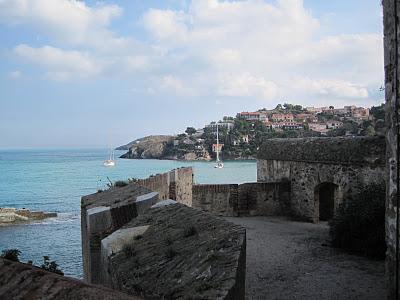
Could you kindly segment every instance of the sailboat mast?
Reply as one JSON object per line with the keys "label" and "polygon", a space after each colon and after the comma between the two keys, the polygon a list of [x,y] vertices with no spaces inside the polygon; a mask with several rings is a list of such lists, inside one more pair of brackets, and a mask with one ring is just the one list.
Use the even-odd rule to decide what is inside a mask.
{"label": "sailboat mast", "polygon": [[217,127],[217,147],[216,151],[217,155],[217,162],[219,162],[219,134],[218,123],[216,123]]}

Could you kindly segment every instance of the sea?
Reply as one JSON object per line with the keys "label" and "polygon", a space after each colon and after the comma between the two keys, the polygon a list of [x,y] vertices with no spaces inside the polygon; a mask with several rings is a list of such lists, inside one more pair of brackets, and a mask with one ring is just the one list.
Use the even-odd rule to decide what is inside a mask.
{"label": "sea", "polygon": [[[192,166],[194,170],[194,181],[199,184],[216,183],[239,183],[256,181],[256,161],[225,161],[223,170],[214,168],[214,163],[197,161],[193,162],[165,160],[144,160],[116,159],[116,167],[104,167],[103,162],[108,156],[108,149],[43,149],[25,150],[0,150],[0,207],[11,207],[58,213],[57,217],[33,223],[0,227],[0,251],[8,249],[19,249],[21,252],[20,261],[32,260],[37,266],[41,264],[44,256],[48,256],[59,264],[61,270],[68,276],[79,278],[83,278],[80,225],[80,201],[81,197],[95,192],[100,189],[104,189],[109,181],[124,180],[131,178],[145,178],[153,174],[162,173],[180,167]],[[124,152],[116,152],[117,157]]]}

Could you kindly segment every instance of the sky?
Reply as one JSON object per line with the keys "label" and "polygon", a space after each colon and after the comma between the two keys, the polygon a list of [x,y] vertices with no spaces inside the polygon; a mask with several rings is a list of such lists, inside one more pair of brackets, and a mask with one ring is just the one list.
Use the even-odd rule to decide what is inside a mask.
{"label": "sky", "polygon": [[274,107],[279,103],[291,103],[306,106],[332,106],[354,105],[368,107],[382,103],[384,96],[378,89],[384,84],[382,9],[379,0],[338,0],[332,1],[310,0],[118,0],[110,1],[40,0],[0,0],[0,148],[104,148],[121,145],[140,137],[152,134],[175,134],[184,131],[187,126],[201,127],[226,115],[233,116],[238,112]]}

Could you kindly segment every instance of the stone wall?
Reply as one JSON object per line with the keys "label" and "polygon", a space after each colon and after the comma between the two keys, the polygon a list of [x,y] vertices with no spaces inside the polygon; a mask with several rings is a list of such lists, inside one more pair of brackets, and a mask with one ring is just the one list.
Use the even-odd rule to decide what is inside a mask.
{"label": "stone wall", "polygon": [[100,300],[138,300],[143,298],[127,294],[96,285],[91,285],[85,284],[81,281],[51,273],[30,265],[14,262],[0,258],[0,299],[53,299],[64,300],[77,299]]}
{"label": "stone wall", "polygon": [[131,183],[124,187],[114,187],[106,191],[82,197],[81,204],[81,225],[83,264],[84,272],[84,280],[89,283],[97,283],[101,282],[100,273],[101,251],[101,240],[113,232],[117,230],[157,202],[159,201],[158,193],[133,183]]}
{"label": "stone wall", "polygon": [[105,285],[130,294],[139,294],[149,299],[245,299],[246,249],[246,236],[245,229],[237,225],[232,224],[222,219],[178,203],[150,208],[143,214],[134,219],[128,224],[102,241],[102,271]]}
{"label": "stone wall", "polygon": [[191,206],[193,178],[193,171],[191,167],[181,168],[170,171],[166,173],[154,175],[148,178],[139,180],[136,183],[149,189],[158,192],[160,200],[172,199],[189,206]]}
{"label": "stone wall", "polygon": [[287,161],[265,160],[259,160],[257,164],[257,180],[260,182],[290,182],[291,188],[290,204],[287,205],[287,209],[293,217],[306,221],[319,222],[319,216],[318,203],[316,203],[316,190],[322,183],[331,183],[337,186],[337,194],[335,198],[335,208],[347,197],[357,194],[363,187],[373,183],[384,184],[384,180],[385,170],[384,166],[367,166],[332,164],[308,162]]}
{"label": "stone wall", "polygon": [[277,183],[251,183],[239,184],[201,185],[193,185],[193,200],[192,207],[206,211],[219,216],[228,216],[259,215],[267,216],[270,215],[287,215],[286,207],[289,202],[290,192],[290,185],[284,182]]}
{"label": "stone wall", "polygon": [[[392,300],[396,298],[396,268],[396,244],[398,237],[396,235],[398,206],[398,162],[399,151],[398,146],[398,121],[399,111],[396,110],[396,105],[399,101],[398,83],[399,73],[399,68],[397,64],[399,48],[397,49],[400,37],[399,36],[400,28],[397,28],[397,37],[395,33],[395,19],[400,17],[399,9],[400,7],[400,1],[396,0],[383,0],[384,20],[384,36],[385,58],[385,82],[386,104],[386,123],[388,128],[386,137],[387,147],[387,171],[386,176],[387,180],[386,223],[386,234],[387,250],[386,267],[388,278],[388,298]],[[397,13],[395,9],[395,1],[397,6]],[[399,286],[400,282],[397,282]]]}
{"label": "stone wall", "polygon": [[[319,222],[320,218],[319,188],[328,183],[334,188],[333,211],[345,198],[356,194],[366,186],[374,183],[379,184],[384,184],[385,168],[384,162],[385,148],[385,142],[382,137],[375,138],[326,138],[290,139],[272,140],[265,143],[260,151],[257,166],[257,182],[290,182],[291,189],[290,203],[286,203],[285,207],[289,215],[302,220],[314,222]],[[304,143],[304,147],[300,146]]]}
{"label": "stone wall", "polygon": [[284,139],[273,139],[269,140],[262,145],[258,153],[258,160],[291,161],[316,162],[318,163],[350,165],[385,165],[385,141],[384,137],[341,137],[329,138],[306,138]]}

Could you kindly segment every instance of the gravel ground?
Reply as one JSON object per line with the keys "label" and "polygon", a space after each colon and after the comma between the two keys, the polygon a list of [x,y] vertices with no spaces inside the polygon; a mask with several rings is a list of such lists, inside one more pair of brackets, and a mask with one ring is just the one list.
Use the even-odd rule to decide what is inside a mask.
{"label": "gravel ground", "polygon": [[386,299],[385,292],[384,261],[374,261],[361,257],[349,254],[329,246],[328,228],[327,224],[315,224],[295,222],[281,218],[261,217],[244,217],[240,218],[226,218],[227,220],[245,227],[247,231],[247,256],[246,299]]}

